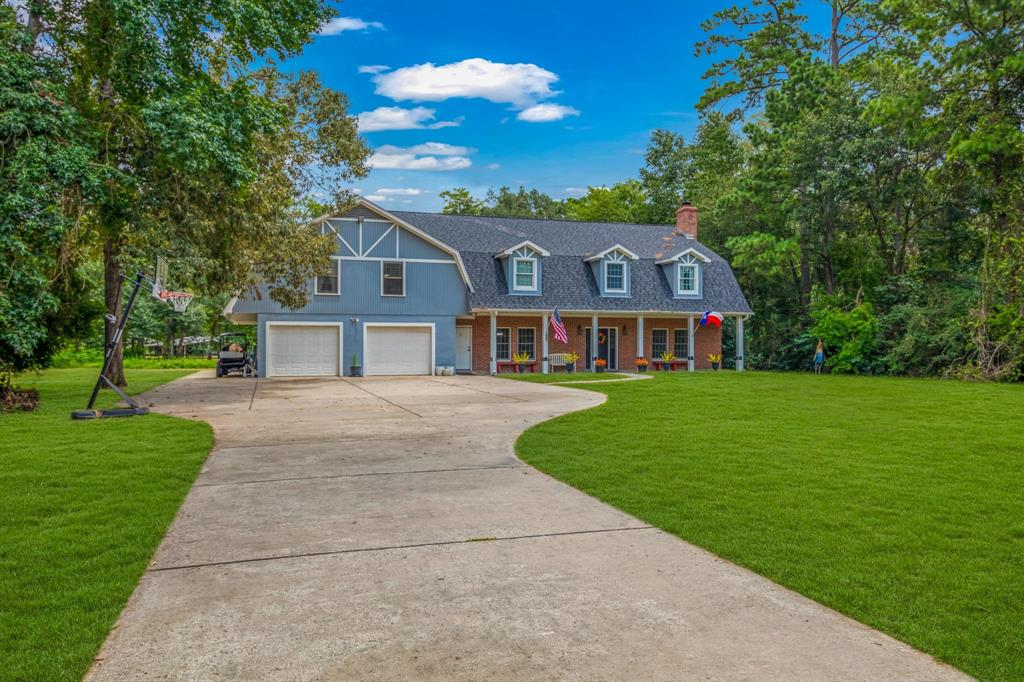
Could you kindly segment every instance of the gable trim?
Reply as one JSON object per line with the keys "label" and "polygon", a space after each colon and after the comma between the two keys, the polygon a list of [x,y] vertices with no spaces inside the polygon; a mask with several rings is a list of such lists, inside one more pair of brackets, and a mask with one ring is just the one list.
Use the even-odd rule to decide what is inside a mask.
{"label": "gable trim", "polygon": [[[363,207],[376,213],[385,220],[395,224],[452,256],[455,261],[461,276],[470,293],[476,293],[462,260],[460,252],[429,234],[409,223],[393,215],[384,209],[370,201],[360,197],[354,203],[353,207]],[[331,215],[325,215],[312,222],[322,222],[335,217]]]}
{"label": "gable trim", "polygon": [[640,257],[620,244],[615,244],[615,245],[583,260],[586,262],[590,262],[602,259],[610,253],[616,251],[620,252],[631,260],[639,260]]}
{"label": "gable trim", "polygon": [[690,247],[668,258],[655,261],[656,265],[662,265],[674,262],[679,260],[685,256],[692,255],[698,259],[705,263],[710,263],[711,259],[694,248]]}
{"label": "gable trim", "polygon": [[550,252],[544,249],[531,241],[526,240],[497,253],[495,257],[498,258],[504,258],[512,255],[517,251],[527,246],[539,255],[546,257],[551,256]]}

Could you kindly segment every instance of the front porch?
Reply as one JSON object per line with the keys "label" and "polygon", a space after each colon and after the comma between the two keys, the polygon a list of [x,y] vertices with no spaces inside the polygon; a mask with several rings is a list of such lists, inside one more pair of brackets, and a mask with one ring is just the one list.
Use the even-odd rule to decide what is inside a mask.
{"label": "front porch", "polygon": [[[483,311],[457,321],[457,370],[494,374],[515,370],[514,354],[525,353],[529,356],[529,371],[548,373],[565,371],[564,361],[567,354],[577,354],[576,371],[592,370],[600,359],[606,371],[637,372],[636,359],[642,357],[648,360],[647,372],[663,369],[662,353],[672,353],[675,357],[668,364],[675,371],[711,369],[708,353],[722,354],[722,329],[698,326],[700,315],[658,314],[641,315],[561,313],[569,343],[556,342],[551,326],[549,313]],[[743,371],[743,327],[745,316],[736,315],[736,370]]]}

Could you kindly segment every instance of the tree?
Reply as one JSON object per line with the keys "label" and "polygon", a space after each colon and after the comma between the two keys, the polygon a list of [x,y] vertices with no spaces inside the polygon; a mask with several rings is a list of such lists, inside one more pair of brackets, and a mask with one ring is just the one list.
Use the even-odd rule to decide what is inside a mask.
{"label": "tree", "polygon": [[609,187],[588,187],[587,194],[582,197],[566,199],[566,217],[572,220],[637,223],[645,223],[649,221],[651,213],[647,195],[639,181],[635,180],[628,180]]}
{"label": "tree", "polygon": [[[91,161],[104,190],[84,206],[82,225],[103,247],[106,312],[117,318],[121,313],[121,274],[133,258],[152,254],[154,235],[174,235],[157,241],[187,261],[195,281],[222,282],[240,252],[231,229],[244,224],[240,216],[261,202],[256,195],[268,158],[314,161],[325,170],[361,176],[368,151],[356,135],[354,121],[344,113],[344,100],[300,75],[292,89],[265,75],[274,58],[293,57],[333,12],[323,0],[272,0],[256,3],[223,3],[210,0],[132,0],[96,0],[83,4],[33,0],[27,7],[25,27],[32,37],[32,55],[51,54],[62,66],[69,102],[86,123],[86,136],[98,141]],[[288,243],[276,253],[285,259],[286,288],[294,288],[299,272],[310,275],[326,261],[325,247],[294,222],[289,229],[275,232]],[[109,378],[123,384],[122,349],[118,348]],[[275,181],[293,177],[286,167],[274,173]],[[253,71],[249,67],[257,59],[270,65]],[[260,232],[251,228],[242,234],[250,237]],[[46,50],[36,47],[45,34]],[[108,340],[114,327],[106,325]]]}
{"label": "tree", "polygon": [[91,152],[88,143],[76,136],[81,122],[75,111],[67,104],[57,65],[49,55],[31,56],[32,39],[17,22],[12,8],[0,4],[0,99],[5,105],[0,121],[0,262],[4,263],[0,273],[0,391],[9,388],[12,372],[45,366],[60,346],[53,341],[83,326],[96,311],[82,301],[83,284],[76,276],[77,251],[72,240],[78,225],[84,196],[96,190],[88,162]]}
{"label": "tree", "polygon": [[565,217],[565,206],[563,202],[535,189],[528,190],[522,186],[515,192],[504,186],[495,191],[492,187],[483,199],[474,198],[466,188],[456,188],[439,194],[446,202],[442,212],[451,214],[556,219]]}
{"label": "tree", "polygon": [[639,170],[640,181],[651,205],[648,218],[651,223],[670,224],[675,222],[675,212],[682,200],[684,191],[691,174],[689,149],[683,136],[667,130],[660,129],[653,132],[645,154],[645,166]]}

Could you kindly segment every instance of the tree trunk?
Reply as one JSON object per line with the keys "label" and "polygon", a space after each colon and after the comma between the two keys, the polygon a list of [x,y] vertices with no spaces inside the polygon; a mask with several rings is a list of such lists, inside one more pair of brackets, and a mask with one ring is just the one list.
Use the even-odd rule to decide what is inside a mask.
{"label": "tree trunk", "polygon": [[831,27],[829,45],[830,63],[833,68],[837,68],[840,64],[839,41],[839,30],[842,19],[842,14],[836,0],[831,3]]}
{"label": "tree trunk", "polygon": [[[104,297],[106,314],[113,317],[113,321],[109,318],[105,319],[104,332],[104,349],[108,348],[115,332],[122,313],[121,291],[122,281],[121,275],[120,252],[119,248],[113,240],[108,238],[104,243]],[[126,386],[126,381],[124,372],[123,357],[123,336],[117,344],[107,372],[108,379],[118,386]]]}

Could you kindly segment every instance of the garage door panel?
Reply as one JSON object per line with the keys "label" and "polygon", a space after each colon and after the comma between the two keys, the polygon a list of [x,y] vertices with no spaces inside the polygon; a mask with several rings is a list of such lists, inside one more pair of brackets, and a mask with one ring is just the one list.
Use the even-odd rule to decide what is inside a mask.
{"label": "garage door panel", "polygon": [[268,332],[269,340],[269,356],[268,360],[269,374],[273,376],[339,376],[340,337],[339,328],[333,325],[271,325]]}
{"label": "garage door panel", "polygon": [[432,375],[433,328],[429,327],[411,327],[367,326],[365,338],[365,365],[367,375]]}

